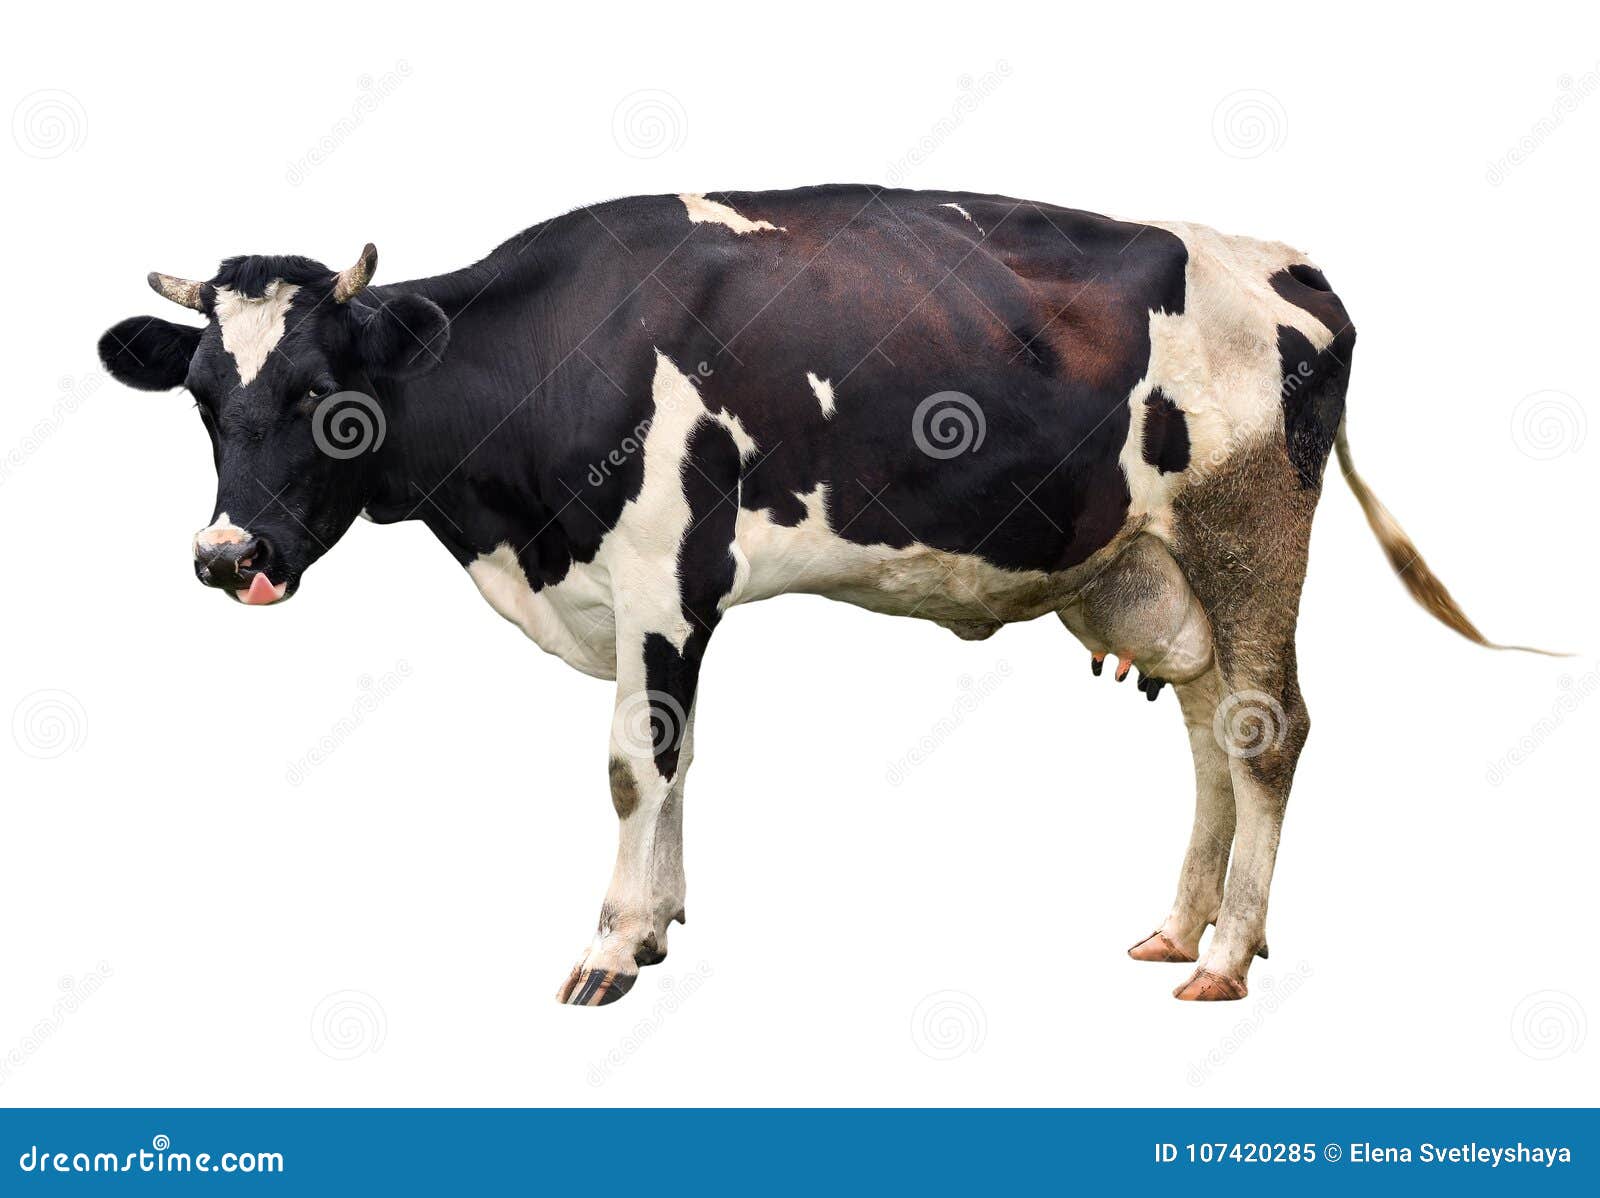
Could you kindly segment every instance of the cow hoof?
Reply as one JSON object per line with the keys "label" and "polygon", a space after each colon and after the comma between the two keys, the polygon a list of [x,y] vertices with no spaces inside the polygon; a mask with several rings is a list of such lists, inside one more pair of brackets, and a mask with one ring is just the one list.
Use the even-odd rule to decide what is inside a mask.
{"label": "cow hoof", "polygon": [[1189,980],[1174,991],[1174,997],[1184,1001],[1236,1001],[1244,998],[1248,992],[1245,983],[1202,967],[1196,970]]}
{"label": "cow hoof", "polygon": [[637,980],[637,974],[603,969],[583,970],[581,966],[574,969],[557,994],[557,1000],[565,1005],[586,1006],[599,1006],[615,1002],[628,992]]}
{"label": "cow hoof", "polygon": [[1128,950],[1128,955],[1134,960],[1150,962],[1179,963],[1194,963],[1197,959],[1197,953],[1185,950],[1159,929]]}

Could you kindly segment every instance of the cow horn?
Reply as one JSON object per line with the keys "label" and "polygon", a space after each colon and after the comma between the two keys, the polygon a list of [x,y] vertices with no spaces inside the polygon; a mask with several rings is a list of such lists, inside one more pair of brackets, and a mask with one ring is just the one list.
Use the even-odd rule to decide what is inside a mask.
{"label": "cow horn", "polygon": [[165,298],[173,302],[197,311],[201,309],[201,300],[200,295],[203,284],[156,272],[152,272],[146,277],[150,287]]}
{"label": "cow horn", "polygon": [[375,272],[377,261],[377,252],[373,243],[367,243],[356,263],[352,266],[338,273],[335,279],[333,294],[334,299],[340,303],[346,302],[366,288]]}

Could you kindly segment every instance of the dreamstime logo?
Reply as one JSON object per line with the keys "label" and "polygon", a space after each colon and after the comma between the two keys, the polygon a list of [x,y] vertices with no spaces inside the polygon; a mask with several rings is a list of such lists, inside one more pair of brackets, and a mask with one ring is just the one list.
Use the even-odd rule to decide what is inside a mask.
{"label": "dreamstime logo", "polygon": [[613,742],[616,749],[630,757],[647,759],[678,747],[687,729],[687,716],[681,704],[670,694],[653,690],[633,693],[618,705],[613,720]]}
{"label": "dreamstime logo", "polygon": [[315,169],[326,161],[363,123],[368,115],[374,111],[410,77],[412,66],[404,59],[397,61],[393,69],[375,78],[369,74],[361,75],[357,81],[359,92],[348,113],[336,120],[326,133],[299,158],[288,163],[284,178],[292,186],[299,186]]}
{"label": "dreamstime logo", "polygon": [[334,1060],[351,1060],[380,1050],[387,1035],[387,1017],[382,1005],[370,994],[355,990],[345,990],[329,994],[318,1003],[311,1017],[311,1039],[319,1051]]}
{"label": "dreamstime logo", "polygon": [[380,448],[386,436],[386,419],[377,401],[361,392],[339,391],[325,397],[317,403],[312,415],[313,439],[318,449],[327,456],[339,460],[348,460]]}
{"label": "dreamstime logo", "polygon": [[[1212,478],[1231,462],[1236,452],[1246,445],[1255,441],[1268,427],[1270,422],[1264,414],[1256,413],[1245,417],[1230,427],[1216,443],[1202,456],[1197,455],[1190,460],[1189,473],[1192,480],[1201,481]],[[1290,386],[1287,378],[1284,387]]]}
{"label": "dreamstime logo", "polygon": [[[696,969],[679,980],[667,974],[659,979],[660,996],[653,1005],[649,1014],[639,1019],[614,1048],[599,1062],[591,1066],[587,1079],[590,1086],[599,1088],[655,1035],[660,1031],[668,1017],[679,1011],[690,996],[697,992],[714,971],[708,962],[701,962]],[[630,1004],[638,1000],[630,997]]]}
{"label": "dreamstime logo", "polygon": [[899,186],[912,171],[924,164],[985,100],[994,93],[1011,74],[1012,68],[1008,61],[1001,59],[988,71],[976,78],[966,73],[957,80],[959,91],[947,114],[941,117],[897,160],[889,164],[885,172],[886,181],[892,186]]}
{"label": "dreamstime logo", "polygon": [[917,447],[927,456],[942,460],[954,458],[966,452],[976,453],[981,447],[986,435],[986,421],[980,405],[971,397],[961,392],[947,391],[933,394],[922,400],[913,412],[912,434]]}
{"label": "dreamstime logo", "polygon": [[610,476],[613,470],[620,468],[645,445],[653,417],[646,417],[614,448],[599,462],[591,465],[586,475],[586,481],[593,487],[601,487]]}
{"label": "dreamstime logo", "polygon": [[14,741],[26,755],[39,759],[58,758],[81,747],[87,738],[87,716],[82,704],[75,696],[65,690],[46,689],[33,692],[22,699],[13,711],[12,730]]}
{"label": "dreamstime logo", "polygon": [[964,674],[958,681],[961,693],[945,715],[941,716],[923,736],[900,758],[890,763],[885,778],[893,786],[900,786],[913,770],[929,759],[960,727],[968,716],[978,708],[1012,674],[1008,660],[1001,659],[993,669],[976,679]]}
{"label": "dreamstime logo", "polygon": [[1252,758],[1283,745],[1287,735],[1288,723],[1285,711],[1279,702],[1263,692],[1248,690],[1227,694],[1219,704],[1212,724],[1215,740],[1232,758]]}
{"label": "dreamstime logo", "polygon": [[107,376],[102,371],[96,371],[79,378],[64,376],[58,382],[59,393],[48,414],[39,420],[27,434],[0,459],[0,486],[12,478],[31,458],[99,388]]}
{"label": "dreamstime logo", "polygon": [[46,1042],[60,1032],[69,1017],[81,1010],[87,999],[97,992],[114,971],[109,964],[103,962],[82,977],[63,976],[56,982],[60,994],[45,1017],[38,1019],[16,1046],[0,1054],[0,1085],[4,1084],[18,1068],[22,1067]]}
{"label": "dreamstime logo", "polygon": [[1287,128],[1287,117],[1281,102],[1271,93],[1256,89],[1243,89],[1224,96],[1215,107],[1212,117],[1212,134],[1217,147],[1230,156],[1243,159],[1256,158],[1277,150],[1285,143]]}
{"label": "dreamstime logo", "polygon": [[1513,410],[1511,421],[1512,440],[1521,453],[1536,460],[1549,460],[1581,449],[1587,434],[1587,417],[1581,404],[1571,395],[1555,390],[1542,390],[1524,397]]}
{"label": "dreamstime logo", "polygon": [[912,1041],[919,1051],[934,1060],[949,1060],[980,1051],[987,1034],[987,1016],[981,1004],[970,994],[955,990],[945,990],[930,994],[918,1003],[912,1014],[910,1027]]}
{"label": "dreamstime logo", "polygon": [[15,143],[23,153],[38,159],[53,159],[81,148],[87,137],[87,117],[82,105],[74,95],[63,90],[47,89],[28,94],[19,101],[12,114],[12,134]]}
{"label": "dreamstime logo", "polygon": [[671,93],[656,89],[642,89],[624,96],[612,113],[612,134],[617,147],[632,158],[652,159],[681,148],[686,138],[687,117],[681,102]]}
{"label": "dreamstime logo", "polygon": [[335,721],[326,733],[297,760],[290,762],[285,772],[285,779],[292,786],[299,786],[361,727],[367,717],[411,676],[412,668],[407,659],[399,659],[392,670],[375,679],[370,674],[363,674],[358,680],[360,692],[346,714]]}
{"label": "dreamstime logo", "polygon": [[1526,162],[1586,99],[1600,90],[1600,62],[1580,76],[1563,75],[1557,80],[1559,91],[1547,114],[1538,118],[1528,130],[1496,160],[1490,162],[1485,173],[1486,181],[1492,186],[1498,186],[1505,181],[1511,171]]}
{"label": "dreamstime logo", "polygon": [[1250,1015],[1240,1020],[1201,1060],[1190,1067],[1187,1077],[1190,1086],[1200,1087],[1254,1036],[1259,1032],[1266,1022],[1314,973],[1309,963],[1302,962],[1281,982],[1271,976],[1252,977],[1251,983],[1254,999]]}
{"label": "dreamstime logo", "polygon": [[1544,1061],[1575,1053],[1581,1049],[1587,1030],[1586,1011],[1574,996],[1561,991],[1545,990],[1526,995],[1517,1005],[1511,1017],[1511,1037],[1518,1050],[1532,1059]]}
{"label": "dreamstime logo", "polygon": [[1528,731],[1499,758],[1488,763],[1485,775],[1491,785],[1500,786],[1512,771],[1528,760],[1539,748],[1565,724],[1567,718],[1600,689],[1600,666],[1575,678],[1565,673],[1559,679],[1559,694],[1546,715],[1535,721]]}

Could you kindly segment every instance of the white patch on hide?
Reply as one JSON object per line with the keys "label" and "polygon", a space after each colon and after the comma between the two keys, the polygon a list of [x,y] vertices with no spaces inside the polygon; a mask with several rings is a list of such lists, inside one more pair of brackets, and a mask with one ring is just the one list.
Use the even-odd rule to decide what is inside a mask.
{"label": "white patch on hide", "polygon": [[985,230],[975,220],[971,215],[963,206],[958,203],[951,202],[940,205],[942,207],[953,209],[969,222],[977,228],[980,233],[986,236]]}
{"label": "white patch on hide", "polygon": [[232,524],[228,512],[221,512],[212,524],[196,533],[193,539],[193,545],[196,553],[203,547],[210,548],[218,545],[241,543],[251,539],[251,534],[246,530]]}
{"label": "white patch on hide", "polygon": [[761,231],[787,232],[784,228],[776,226],[765,220],[751,221],[729,206],[706,198],[702,195],[685,193],[678,197],[685,205],[691,223],[710,223],[721,224],[741,235]]}
{"label": "white patch on hide", "polygon": [[267,285],[263,297],[247,297],[228,288],[216,288],[214,313],[218,321],[223,345],[234,359],[241,383],[247,385],[257,376],[265,362],[284,334],[286,314],[299,287],[276,280]]}
{"label": "white patch on hide", "polygon": [[835,398],[831,382],[825,379],[821,379],[812,372],[807,372],[806,378],[820,404],[825,417],[831,417],[835,410]]}
{"label": "white patch on hide", "polygon": [[482,554],[467,566],[470,577],[492,607],[543,649],[584,673],[607,680],[616,676],[615,644],[609,589],[589,566],[574,566],[558,584],[534,591],[511,545],[502,542],[492,553]]}
{"label": "white patch on hide", "polygon": [[1013,571],[996,567],[976,556],[950,553],[917,543],[901,547],[857,544],[832,530],[827,517],[827,483],[799,497],[807,510],[804,518],[792,527],[775,523],[764,510],[738,512],[735,543],[748,568],[726,605],[750,602],[785,593],[815,593],[888,614],[916,615],[945,622],[993,623],[1003,620],[1031,618],[1059,605],[1051,596],[1051,577],[1040,571]]}
{"label": "white patch on hide", "polygon": [[682,610],[676,573],[679,547],[693,520],[683,483],[690,433],[701,419],[712,419],[727,429],[744,457],[755,452],[755,443],[733,415],[708,411],[693,380],[657,350],[653,386],[654,412],[642,446],[644,478],[638,495],[626,504],[590,563],[574,563],[556,585],[533,590],[511,546],[504,543],[468,565],[469,574],[492,606],[544,649],[588,674],[618,680],[630,693],[643,687],[643,679],[625,676],[641,667],[634,645],[618,658],[617,625],[662,634],[681,652],[693,628]]}
{"label": "white patch on hide", "polygon": [[[1183,314],[1156,312],[1150,315],[1151,356],[1147,373],[1131,391],[1129,432],[1119,457],[1131,493],[1129,518],[1149,517],[1152,533],[1164,534],[1172,497],[1181,486],[1208,478],[1239,450],[1282,429],[1282,364],[1278,348],[1278,326],[1294,327],[1319,351],[1336,335],[1308,312],[1277,295],[1269,283],[1271,276],[1293,264],[1309,262],[1304,254],[1286,245],[1221,234],[1204,226],[1178,223],[1144,222],[1174,233],[1188,249]],[[1145,400],[1156,387],[1184,413],[1191,446],[1188,472],[1162,474],[1143,459]]]}

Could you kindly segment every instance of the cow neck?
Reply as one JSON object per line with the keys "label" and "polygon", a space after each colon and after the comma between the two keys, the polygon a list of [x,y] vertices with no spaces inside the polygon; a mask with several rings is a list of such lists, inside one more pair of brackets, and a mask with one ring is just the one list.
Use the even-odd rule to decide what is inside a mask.
{"label": "cow neck", "polygon": [[[534,426],[534,401],[543,370],[532,314],[534,264],[531,259],[510,270],[489,261],[453,274],[394,285],[392,291],[419,294],[439,304],[451,321],[450,340],[438,363],[415,380],[374,380],[374,387],[389,424],[367,513],[377,522],[420,519],[461,562],[468,562],[508,541],[521,548],[538,529],[541,543],[561,535],[543,491]],[[538,548],[530,544],[522,555],[531,562]],[[374,289],[379,300],[389,288]]]}

